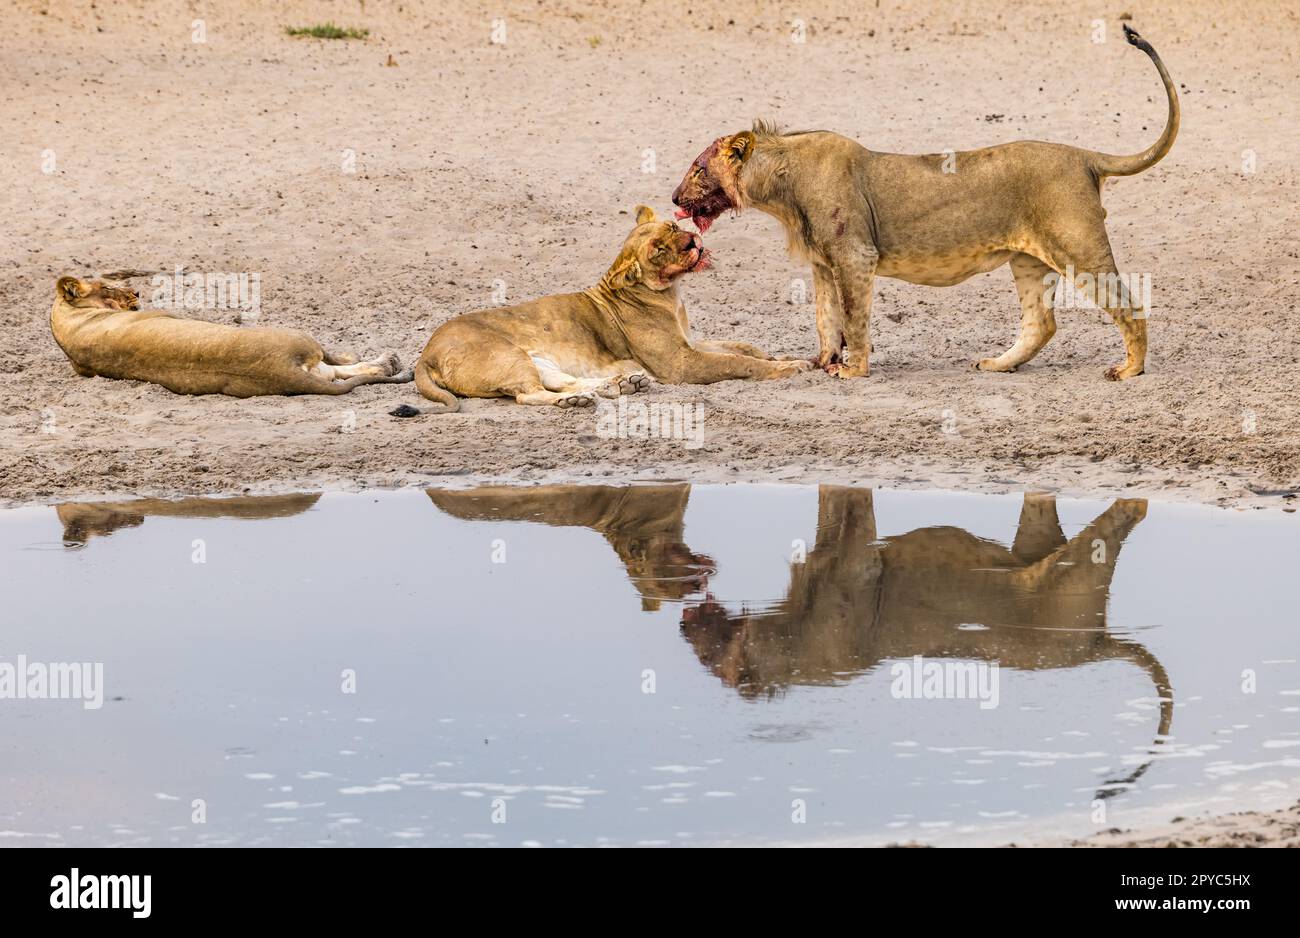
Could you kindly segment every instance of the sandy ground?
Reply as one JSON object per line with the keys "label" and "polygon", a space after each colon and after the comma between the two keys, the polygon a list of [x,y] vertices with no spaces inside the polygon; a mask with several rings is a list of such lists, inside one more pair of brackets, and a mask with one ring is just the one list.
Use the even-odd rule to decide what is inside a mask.
{"label": "sandy ground", "polygon": [[[792,42],[791,16],[763,2],[529,3],[392,4],[117,2],[0,1],[0,200],[0,499],[49,501],[73,494],[210,492],[425,481],[441,477],[546,478],[842,479],[975,490],[1044,487],[1067,493],[1123,491],[1230,504],[1283,505],[1300,483],[1297,154],[1300,150],[1300,13],[1292,4],[1040,3],[1020,13],[999,2],[806,4],[806,42]],[[342,399],[188,399],[151,386],[74,376],[46,325],[55,276],[130,267],[261,273],[263,323],[306,328],[327,345],[416,357],[435,324],[490,303],[496,280],[511,300],[590,286],[613,258],[638,201],[666,210],[681,172],[708,141],[757,117],[841,131],[879,150],[934,152],[1033,137],[1131,153],[1154,141],[1164,120],[1164,99],[1151,62],[1118,38],[1124,11],[1160,51],[1181,88],[1184,127],[1172,155],[1152,171],[1108,185],[1109,228],[1121,269],[1153,275],[1150,374],[1118,386],[1100,376],[1122,353],[1118,331],[1095,310],[1063,310],[1056,340],[1017,375],[976,374],[970,364],[1011,344],[1019,310],[1006,268],[945,290],[878,281],[871,378],[843,383],[817,372],[785,382],[657,389],[642,400],[703,402],[707,445],[597,439],[591,414],[474,401],[459,416],[398,421],[385,411],[416,396],[412,387],[368,387]],[[698,336],[745,339],[786,355],[815,351],[812,305],[789,302],[806,270],[786,256],[776,220],[754,213],[722,219],[709,235],[718,269],[692,277],[683,290]],[[290,39],[281,27],[331,20],[372,30],[366,42]],[[1092,43],[1092,18],[1105,14],[1109,40]],[[493,18],[505,19],[505,43],[492,44]],[[194,20],[203,19],[207,42],[191,42]],[[1255,152],[1255,173],[1242,173],[1243,150]],[[198,313],[233,322],[230,311]]]}
{"label": "sandy ground", "polygon": [[[795,13],[757,0],[612,2],[366,3],[0,0],[0,206],[0,505],[104,494],[163,495],[466,480],[645,479],[840,481],[968,489],[1140,494],[1242,506],[1289,507],[1300,484],[1300,237],[1296,156],[1300,151],[1300,12],[1294,4],[1136,2],[1098,6],[1049,0],[1018,10],[1001,1],[803,4],[804,42],[793,42]],[[664,211],[685,166],[712,138],[765,116],[789,126],[833,128],[881,151],[934,152],[1033,137],[1128,154],[1154,142],[1164,121],[1164,99],[1152,64],[1118,36],[1123,12],[1159,50],[1180,87],[1184,125],[1172,155],[1150,172],[1108,184],[1109,229],[1121,270],[1153,276],[1150,373],[1117,386],[1101,376],[1123,354],[1118,330],[1096,310],[1062,310],[1057,338],[1017,375],[976,374],[970,364],[1011,344],[1020,314],[1007,269],[944,290],[878,281],[871,378],[843,383],[818,372],[784,382],[655,389],[638,401],[703,403],[706,445],[600,439],[591,413],[473,401],[457,416],[396,420],[385,412],[416,397],[413,386],[363,388],[344,398],[185,399],[153,386],[74,376],[47,325],[54,278],[127,267],[261,274],[262,324],[306,328],[327,346],[415,357],[437,323],[491,303],[496,288],[510,301],[592,285],[613,258],[639,201]],[[708,237],[717,266],[683,287],[697,336],[748,340],[781,355],[815,352],[808,272],[786,256],[776,220],[755,213],[721,220]],[[330,20],[371,30],[367,41],[292,39],[282,28]],[[1106,17],[1107,42],[1093,43],[1095,17]],[[504,43],[491,42],[495,18],[504,20]]]}
{"label": "sandy ground", "polygon": [[1286,809],[1273,812],[1242,812],[1217,817],[1193,819],[1181,818],[1168,825],[1138,832],[1115,829],[1082,840],[1072,841],[1063,846],[1091,847],[1300,847],[1300,802]]}

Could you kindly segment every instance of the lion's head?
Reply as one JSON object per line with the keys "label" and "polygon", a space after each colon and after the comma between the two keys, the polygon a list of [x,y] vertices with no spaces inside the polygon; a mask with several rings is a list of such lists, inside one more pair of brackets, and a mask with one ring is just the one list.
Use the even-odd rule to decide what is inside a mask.
{"label": "lion's head", "polygon": [[113,286],[102,280],[88,281],[66,276],[59,278],[56,284],[56,295],[75,308],[93,308],[123,310],[135,310],[140,308],[139,292],[128,288]]}
{"label": "lion's head", "polygon": [[679,207],[676,218],[690,217],[701,233],[705,233],[717,217],[727,210],[741,210],[745,205],[743,191],[739,179],[741,168],[752,153],[756,135],[750,131],[742,132],[719,138],[697,157],[672,196],[672,202]]}
{"label": "lion's head", "polygon": [[699,235],[682,230],[676,223],[658,220],[653,210],[645,205],[636,208],[636,225],[625,241],[619,254],[605,276],[612,289],[620,289],[641,284],[655,291],[665,290],[684,274],[709,268],[711,260],[710,252],[704,249]]}

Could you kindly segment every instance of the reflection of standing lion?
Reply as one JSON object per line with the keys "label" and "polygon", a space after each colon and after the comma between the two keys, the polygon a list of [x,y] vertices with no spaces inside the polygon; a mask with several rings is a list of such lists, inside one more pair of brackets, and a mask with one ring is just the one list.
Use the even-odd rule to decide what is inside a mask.
{"label": "reflection of standing lion", "polygon": [[[821,486],[816,544],[802,563],[793,563],[785,599],[754,616],[732,615],[711,598],[684,611],[682,630],[703,662],[727,684],[748,695],[771,693],[792,684],[830,684],[873,667],[883,660],[916,656],[983,659],[1022,669],[1052,669],[1112,658],[1137,659],[1163,687],[1168,680],[1144,649],[1107,633],[1105,616],[1109,587],[1122,543],[1147,510],[1145,500],[1120,499],[1071,540],[1064,539],[1052,496],[1026,494],[1012,549],[953,527],[928,527],[878,541],[871,490],[848,487]],[[957,628],[965,623],[986,627],[981,630]]]}
{"label": "reflection of standing lion", "polygon": [[[733,615],[711,598],[683,610],[681,630],[703,664],[744,697],[770,696],[792,685],[836,684],[890,659],[935,658],[983,660],[1026,671],[1069,668],[1104,660],[1131,660],[1149,675],[1161,700],[1158,737],[1168,735],[1173,715],[1172,688],[1163,666],[1144,646],[1109,634],[1105,614],[1116,560],[1127,535],[1146,515],[1146,500],[1120,498],[1071,540],[1065,540],[1052,496],[1026,494],[1012,549],[953,527],[929,527],[878,540],[871,491],[847,487],[821,486],[816,544],[803,563],[793,563],[785,599],[756,615]],[[1145,764],[1115,786],[1130,784],[1147,769]]]}

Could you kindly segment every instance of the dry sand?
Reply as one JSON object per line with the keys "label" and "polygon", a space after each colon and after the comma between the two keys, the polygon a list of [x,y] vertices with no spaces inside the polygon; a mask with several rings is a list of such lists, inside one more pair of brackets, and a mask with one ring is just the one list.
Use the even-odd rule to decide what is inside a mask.
{"label": "dry sand", "polygon": [[[1039,487],[1065,492],[1126,492],[1240,505],[1277,505],[1300,484],[1297,191],[1300,14],[1294,5],[1139,3],[1106,9],[1053,1],[1016,13],[1000,2],[806,5],[806,43],[793,43],[789,15],[765,2],[710,2],[413,4],[376,10],[340,3],[4,2],[0,49],[0,199],[0,497],[8,503],[86,494],[167,494],[429,481],[448,475],[523,480],[574,478],[837,479],[982,490]],[[1006,268],[945,290],[878,281],[871,378],[843,383],[816,372],[786,382],[657,389],[643,400],[703,402],[707,445],[598,440],[591,414],[473,401],[460,416],[398,421],[385,411],[416,396],[413,387],[366,387],[343,399],[188,399],[148,385],[76,377],[51,339],[47,319],[55,276],[130,267],[261,273],[263,323],[306,328],[326,344],[415,357],[438,322],[489,303],[498,279],[511,300],[586,287],[599,278],[631,223],[625,211],[642,201],[664,210],[684,167],[711,138],[763,115],[793,126],[833,128],[883,151],[939,151],[1031,137],[1131,153],[1154,141],[1164,120],[1164,100],[1152,63],[1118,37],[1124,11],[1160,51],[1182,91],[1183,128],[1172,155],[1151,171],[1107,186],[1110,231],[1121,269],[1153,275],[1150,374],[1116,386],[1100,376],[1123,352],[1117,329],[1094,310],[1063,310],[1057,338],[1017,375],[976,374],[970,364],[1009,345],[1018,324],[1018,303]],[[813,307],[789,303],[793,281],[809,273],[786,256],[776,221],[756,212],[721,220],[709,237],[718,269],[689,278],[683,291],[699,336],[745,339],[784,355],[814,352]],[[331,19],[372,30],[366,42],[290,39],[281,27]],[[1109,41],[1092,43],[1092,18],[1105,14]],[[490,42],[494,17],[505,18],[505,44]],[[1242,151],[1255,151],[1256,172],[1242,174]],[[345,149],[356,152],[356,173],[341,172]],[[42,173],[44,150],[54,151],[55,172]],[[207,42],[190,41],[201,17]]]}
{"label": "dry sand", "polygon": [[1169,824],[1137,832],[1118,829],[1107,831],[1082,840],[1069,841],[1062,846],[1088,847],[1300,847],[1300,802],[1287,808],[1272,812],[1244,812],[1205,818],[1178,818]]}
{"label": "dry sand", "polygon": [[[801,14],[757,0],[672,2],[310,3],[0,0],[0,200],[0,505],[96,494],[165,495],[468,480],[641,479],[848,481],[968,489],[1142,494],[1242,506],[1288,506],[1300,484],[1300,251],[1296,156],[1300,153],[1300,13],[1294,4],[1130,2],[1105,7],[1053,0],[1017,10],[999,0],[907,4],[806,3]],[[47,319],[55,276],[127,267],[260,273],[263,323],[306,328],[325,344],[415,358],[437,323],[489,303],[498,280],[510,301],[592,285],[614,256],[639,201],[663,211],[684,167],[713,137],[765,116],[789,126],[835,129],[881,151],[932,152],[1034,137],[1126,154],[1151,144],[1164,122],[1164,98],[1151,62],[1119,38],[1124,12],[1160,52],[1180,87],[1184,125],[1172,155],[1150,172],[1107,184],[1110,235],[1121,269],[1153,276],[1150,373],[1117,386],[1101,376],[1123,353],[1118,331],[1096,310],[1063,310],[1056,340],[1017,375],[976,374],[970,364],[1011,344],[1019,309],[1006,268],[943,291],[890,280],[878,282],[871,378],[844,383],[817,372],[784,382],[654,389],[643,401],[704,403],[706,446],[598,439],[592,414],[471,401],[460,415],[399,421],[385,411],[416,398],[413,386],[363,388],[344,398],[184,398],[150,385],[76,377],[50,336]],[[786,256],[776,221],[751,213],[721,220],[709,235],[717,269],[688,279],[683,292],[699,337],[744,339],[783,355],[815,352],[812,305],[790,302],[804,268]],[[330,20],[371,29],[367,41],[290,39],[282,27]],[[1108,41],[1092,42],[1095,17],[1106,17]],[[804,19],[806,42],[791,41],[794,16]],[[505,43],[492,43],[493,18],[504,19]]]}

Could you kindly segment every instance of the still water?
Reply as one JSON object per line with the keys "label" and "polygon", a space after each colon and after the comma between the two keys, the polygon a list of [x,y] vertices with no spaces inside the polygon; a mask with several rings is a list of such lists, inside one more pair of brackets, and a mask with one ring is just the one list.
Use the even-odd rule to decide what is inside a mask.
{"label": "still water", "polygon": [[[841,487],[656,485],[550,486],[67,504],[0,511],[0,667],[18,675],[0,701],[0,845],[558,845],[1023,842],[1293,801],[1300,793],[1300,522],[1295,515],[1149,503],[884,491]],[[15,699],[24,662],[102,665],[101,707],[80,699]]]}

